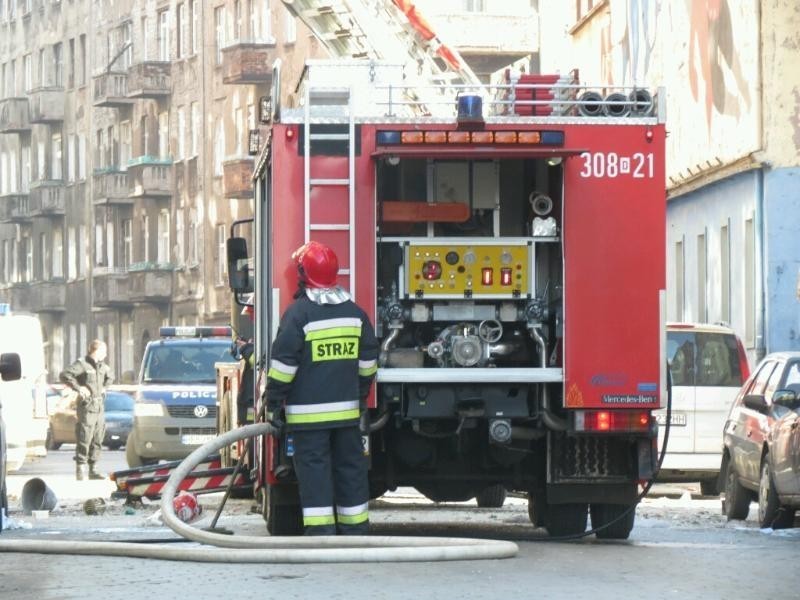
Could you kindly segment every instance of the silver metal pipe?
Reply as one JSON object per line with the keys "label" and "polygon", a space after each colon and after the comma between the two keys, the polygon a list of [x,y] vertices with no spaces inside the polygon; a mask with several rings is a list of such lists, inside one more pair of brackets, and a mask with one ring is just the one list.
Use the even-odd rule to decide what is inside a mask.
{"label": "silver metal pipe", "polygon": [[398,325],[400,326],[390,324],[390,328],[392,329],[391,333],[386,337],[381,346],[381,351],[379,357],[379,366],[384,367],[388,360],[388,353],[399,335],[403,325]]}
{"label": "silver metal pipe", "polygon": [[[542,417],[545,424],[551,429],[558,431],[564,431],[569,427],[566,421],[556,416],[550,408],[549,401],[549,396],[546,385],[542,385]],[[539,350],[542,369],[547,367],[546,345],[542,336],[534,326],[529,326],[528,329],[531,336],[538,346]]]}

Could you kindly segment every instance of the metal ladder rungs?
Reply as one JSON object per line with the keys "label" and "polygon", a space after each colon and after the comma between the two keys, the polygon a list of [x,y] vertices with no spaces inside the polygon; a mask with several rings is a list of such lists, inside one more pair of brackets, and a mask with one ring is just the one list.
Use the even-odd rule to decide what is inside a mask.
{"label": "metal ladder rungs", "polygon": [[340,140],[345,141],[350,139],[349,134],[323,133],[311,133],[310,136],[310,140]]}
{"label": "metal ladder rungs", "polygon": [[339,269],[337,273],[339,275],[344,275],[349,276],[350,274],[350,269],[348,268],[344,269]]}
{"label": "metal ladder rungs", "polygon": [[346,186],[350,184],[350,179],[313,179],[313,178],[309,180],[309,184],[313,186]]}
{"label": "metal ladder rungs", "polygon": [[351,228],[349,224],[310,224],[309,227],[310,230],[319,231],[349,231]]}

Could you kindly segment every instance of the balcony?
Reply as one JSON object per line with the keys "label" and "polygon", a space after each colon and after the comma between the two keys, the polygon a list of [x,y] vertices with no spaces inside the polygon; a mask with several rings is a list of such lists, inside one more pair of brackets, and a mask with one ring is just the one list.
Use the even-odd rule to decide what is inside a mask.
{"label": "balcony", "polygon": [[253,158],[237,158],[239,159],[230,160],[223,163],[223,178],[224,194],[225,198],[253,198],[253,184],[252,179],[254,163]]}
{"label": "balcony", "polygon": [[30,200],[29,204],[30,208],[30,214],[35,217],[61,217],[65,215],[66,206],[65,197],[65,188],[62,180],[44,180],[31,183]]}
{"label": "balcony", "polygon": [[270,55],[271,46],[263,43],[250,43],[238,42],[222,49],[223,84],[271,84],[272,78],[272,61]]}
{"label": "balcony", "polygon": [[29,115],[29,103],[27,98],[7,98],[0,101],[0,134],[5,133],[22,133],[31,131],[31,125]]}
{"label": "balcony", "polygon": [[132,105],[136,100],[128,97],[128,76],[127,72],[107,72],[93,78],[93,105],[99,107],[104,107],[119,108]]}
{"label": "balcony", "polygon": [[167,302],[173,297],[173,265],[166,263],[151,263],[147,262],[132,264],[128,270],[130,281],[130,289],[129,296],[134,302],[163,303]]}
{"label": "balcony", "polygon": [[107,268],[98,268],[93,271],[92,289],[93,295],[93,305],[99,307],[129,306],[133,304],[130,293],[131,280],[126,268]]}
{"label": "balcony", "polygon": [[30,123],[49,124],[63,122],[65,111],[65,94],[63,88],[59,87],[51,87],[49,88],[41,88],[34,90],[29,93],[30,108]]}
{"label": "balcony", "polygon": [[17,282],[12,284],[6,295],[13,310],[20,312],[27,312],[31,311],[31,300],[32,295],[31,284],[27,282]]}
{"label": "balcony", "polygon": [[66,285],[63,280],[53,280],[30,283],[29,310],[39,313],[44,312],[65,312],[66,308]]}
{"label": "balcony", "polygon": [[124,205],[131,204],[132,200],[130,196],[131,192],[130,178],[127,172],[120,171],[115,168],[112,167],[103,169],[95,169],[93,175],[93,201],[95,205]]}
{"label": "balcony", "polygon": [[130,192],[129,197],[168,197],[172,195],[173,179],[173,163],[171,158],[165,159],[160,159],[150,156],[141,156],[130,160],[128,166],[130,181]]}
{"label": "balcony", "polygon": [[128,69],[128,98],[149,98],[156,99],[163,98],[171,94],[171,70],[169,62],[149,61],[135,64]]}
{"label": "balcony", "polygon": [[0,195],[0,222],[9,223],[23,223],[28,222],[32,219],[29,203],[29,194],[26,192],[14,192],[3,195]]}

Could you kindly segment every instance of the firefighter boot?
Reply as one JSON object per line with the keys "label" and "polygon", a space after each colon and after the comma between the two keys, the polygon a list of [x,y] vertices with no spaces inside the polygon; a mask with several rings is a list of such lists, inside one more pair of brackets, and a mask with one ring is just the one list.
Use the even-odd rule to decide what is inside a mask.
{"label": "firefighter boot", "polygon": [[103,473],[96,470],[94,463],[89,463],[89,470],[88,475],[90,480],[103,480],[107,478],[106,474]]}
{"label": "firefighter boot", "polygon": [[76,480],[81,481],[86,479],[87,477],[86,469],[86,465],[79,462],[76,466]]}

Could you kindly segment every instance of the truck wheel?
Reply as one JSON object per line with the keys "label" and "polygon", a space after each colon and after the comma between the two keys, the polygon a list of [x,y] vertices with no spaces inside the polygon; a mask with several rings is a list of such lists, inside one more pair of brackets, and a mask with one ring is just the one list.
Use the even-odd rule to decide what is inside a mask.
{"label": "truck wheel", "polygon": [[792,526],[794,521],[794,510],[782,507],[780,503],[771,473],[767,456],[765,456],[761,469],[761,473],[758,500],[758,524],[762,528],[784,529]]}
{"label": "truck wheel", "polygon": [[279,485],[267,485],[264,491],[264,501],[262,506],[263,516],[266,522],[267,529],[270,534],[276,536],[289,536],[302,535],[303,529],[302,511],[299,499],[299,492],[297,486]]}
{"label": "truck wheel", "polygon": [[60,442],[56,442],[53,438],[52,430],[49,426],[46,435],[45,446],[47,450],[53,450],[53,451],[57,450],[61,447],[62,443]]}
{"label": "truck wheel", "polygon": [[503,506],[506,498],[506,491],[504,485],[498,484],[483,489],[476,497],[478,507],[483,508],[499,508]]}
{"label": "truck wheel", "polygon": [[535,527],[544,527],[546,522],[547,506],[546,497],[544,491],[532,491],[528,493],[528,515],[531,522]]}
{"label": "truck wheel", "polygon": [[575,504],[548,504],[545,519],[545,526],[550,536],[555,537],[572,536],[581,534],[586,530],[588,511],[588,506],[585,502]]}
{"label": "truck wheel", "polygon": [[[595,529],[613,521],[619,517],[629,509],[631,505],[611,504],[596,504],[592,503],[590,507],[591,520],[592,528]],[[607,527],[599,530],[595,534],[598,539],[614,539],[623,540],[628,538],[634,526],[635,514],[635,508],[632,508],[626,515]]]}
{"label": "truck wheel", "polygon": [[735,469],[729,459],[726,466],[725,485],[725,494],[723,502],[723,511],[728,520],[745,520],[748,514],[751,497],[751,492],[742,486],[738,479]]}

